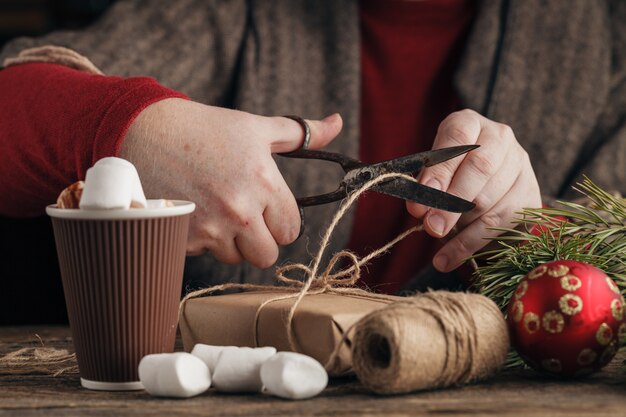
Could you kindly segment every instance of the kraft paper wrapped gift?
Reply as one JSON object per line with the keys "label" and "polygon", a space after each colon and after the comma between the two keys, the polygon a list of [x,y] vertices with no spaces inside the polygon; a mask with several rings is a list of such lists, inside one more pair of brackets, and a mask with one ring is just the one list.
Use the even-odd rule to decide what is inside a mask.
{"label": "kraft paper wrapped gift", "polygon": [[[255,291],[224,295],[212,296],[187,300],[180,319],[180,327],[185,350],[190,351],[196,343],[215,345],[256,346],[272,346],[281,351],[291,350],[288,341],[286,319],[295,298],[271,302],[263,307],[259,315],[255,342],[255,316],[258,308],[264,301],[285,295],[285,292],[266,292]],[[345,332],[360,319],[369,313],[403,297],[390,297],[375,299],[362,296],[331,293],[306,295],[296,309],[292,324],[296,350],[312,357],[325,365],[333,351],[340,343]],[[350,373],[352,368],[350,343],[348,334],[348,341],[340,346],[337,357],[327,368],[330,375],[338,376]]]}

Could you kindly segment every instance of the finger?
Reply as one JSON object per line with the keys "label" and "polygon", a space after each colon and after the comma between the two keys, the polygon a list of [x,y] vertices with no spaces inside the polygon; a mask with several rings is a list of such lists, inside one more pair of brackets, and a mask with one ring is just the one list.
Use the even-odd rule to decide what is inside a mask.
{"label": "finger", "polygon": [[267,162],[262,165],[255,173],[256,186],[255,184],[256,195],[259,200],[258,213],[263,213],[264,221],[276,243],[283,245],[291,243],[298,237],[300,230],[300,212],[294,196],[286,183],[277,166],[271,156],[267,155]]}
{"label": "finger", "polygon": [[[482,127],[483,116],[471,110],[463,110],[451,114],[443,120],[438,129],[437,134],[434,140],[432,149],[439,149],[454,146],[469,145],[477,143]],[[451,181],[453,176],[463,159],[462,155],[439,164],[429,167],[423,169],[420,176],[420,183],[439,190],[445,191]],[[426,206],[412,202],[408,202],[407,208],[411,215],[417,218],[423,218],[430,208]]]}
{"label": "finger", "polygon": [[186,250],[186,256],[199,256],[203,254],[208,250],[202,246],[194,245],[190,243],[188,243]]}
{"label": "finger", "polygon": [[230,264],[236,264],[243,261],[243,257],[236,246],[233,238],[234,234],[226,232],[220,224],[202,222],[196,221],[197,217],[202,217],[208,215],[205,213],[194,213],[190,226],[187,248],[187,255],[194,256],[209,252],[220,262]]}
{"label": "finger", "polygon": [[[468,110],[463,110],[449,115],[440,125],[433,143],[433,150],[449,147],[468,145],[475,145],[478,141],[485,121],[484,117],[474,111]],[[438,180],[444,190],[446,189],[454,174],[466,155],[463,155],[424,169],[420,177],[421,184],[427,184],[434,178]]]}
{"label": "finger", "polygon": [[[518,169],[515,163],[509,161],[502,164],[498,172],[493,176],[489,180],[473,199],[473,203],[475,204],[475,208],[468,212],[462,214],[456,224],[458,228],[462,229],[476,220],[481,214],[490,210],[509,192],[517,192],[513,187],[523,170]],[[510,153],[509,159],[518,157],[517,153]]]}
{"label": "finger", "polygon": [[263,217],[266,225],[276,243],[280,245],[285,245],[291,243],[296,240],[299,234],[301,222],[300,213],[298,206],[293,195],[282,177],[283,176],[277,175],[275,181],[272,185],[273,188],[272,192],[267,194],[268,198],[266,207],[263,213]]}
{"label": "finger", "polygon": [[[492,228],[512,227],[516,210],[520,210],[527,203],[520,201],[519,193],[509,192],[495,205],[471,223],[453,238],[449,240],[433,258],[433,264],[436,269],[442,272],[448,272],[456,268],[469,257],[489,243],[489,238],[498,236],[501,232]],[[526,195],[527,191],[526,181],[523,176],[519,176],[512,189],[519,190],[521,194]]]}
{"label": "finger", "polygon": [[[271,153],[277,153],[290,152],[301,148],[304,140],[304,129],[299,123],[291,119],[284,117],[271,117],[265,118],[266,128],[270,139]],[[324,147],[329,143],[338,135],[342,128],[343,124],[340,114],[336,113],[320,120],[306,120],[311,130],[309,149],[318,149]]]}
{"label": "finger", "polygon": [[259,217],[249,222],[248,226],[235,237],[235,242],[239,251],[248,262],[259,268],[268,268],[276,262],[278,255],[278,247],[273,237],[267,227],[263,219],[260,215]]}
{"label": "finger", "polygon": [[[410,201],[406,201],[406,206],[409,213],[414,217],[418,219],[421,219],[425,217],[431,208],[431,207]],[[425,185],[429,187],[434,189],[441,190],[441,185],[436,178],[431,178]]]}
{"label": "finger", "polygon": [[300,211],[295,199],[285,184],[283,190],[271,196],[277,198],[269,203],[263,212],[263,218],[275,242],[281,245],[288,245],[297,239],[300,232],[300,223],[301,225]]}
{"label": "finger", "polygon": [[186,256],[197,256],[202,254],[207,251],[204,242],[201,237],[203,233],[198,233],[201,228],[197,219],[197,213],[193,213],[190,223],[186,251]]}
{"label": "finger", "polygon": [[220,241],[214,241],[206,247],[206,250],[212,254],[214,258],[223,263],[228,264],[237,264],[243,262],[244,257],[236,245],[234,239],[225,239]]}
{"label": "finger", "polygon": [[[445,175],[436,179],[442,183],[442,188],[451,194],[472,202],[489,181],[499,170],[508,156],[514,141],[512,134],[504,134],[497,130],[495,123],[483,127],[477,141],[482,146],[466,155],[452,176]],[[445,236],[458,220],[461,214],[432,209],[426,218],[427,231],[436,236]],[[515,172],[515,178],[520,170],[520,161],[509,161]]]}

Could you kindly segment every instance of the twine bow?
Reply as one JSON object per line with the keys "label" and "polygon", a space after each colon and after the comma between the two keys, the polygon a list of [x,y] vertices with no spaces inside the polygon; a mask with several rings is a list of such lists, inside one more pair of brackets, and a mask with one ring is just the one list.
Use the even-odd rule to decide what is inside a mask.
{"label": "twine bow", "polygon": [[[422,231],[422,225],[417,225],[405,231],[386,244],[361,258],[346,249],[334,254],[322,273],[318,275],[323,256],[328,246],[332,234],[341,219],[358,198],[362,194],[379,183],[395,178],[403,178],[410,181],[416,182],[415,178],[401,173],[387,173],[369,181],[349,195],[342,203],[324,234],[317,254],[310,265],[299,263],[287,264],[276,269],[276,279],[282,286],[233,283],[223,284],[198,290],[187,294],[181,301],[179,311],[179,321],[184,311],[184,305],[188,300],[219,291],[231,289],[266,291],[278,291],[287,293],[267,300],[260,304],[255,314],[254,339],[258,347],[258,341],[257,326],[260,314],[264,307],[268,304],[282,300],[295,298],[284,323],[287,330],[287,336],[290,349],[294,351],[298,351],[293,333],[292,323],[295,312],[302,299],[307,295],[329,293],[359,296],[363,298],[394,301],[393,297],[383,294],[378,294],[355,287],[360,278],[360,273],[362,266],[374,258],[383,254],[397,243],[416,231]],[[291,278],[286,274],[295,270],[301,270],[305,276],[304,280]],[[351,265],[336,272],[333,271],[342,260],[347,260]],[[337,348],[326,365],[334,358]]]}

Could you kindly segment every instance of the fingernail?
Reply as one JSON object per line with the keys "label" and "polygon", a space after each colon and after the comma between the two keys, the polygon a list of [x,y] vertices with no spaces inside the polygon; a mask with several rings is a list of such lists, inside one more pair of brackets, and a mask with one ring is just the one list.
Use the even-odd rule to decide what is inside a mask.
{"label": "fingernail", "polygon": [[434,267],[441,272],[445,272],[449,261],[446,255],[438,255],[434,258],[433,263]]}
{"label": "fingernail", "polygon": [[427,222],[431,230],[436,234],[442,237],[445,229],[445,222],[442,216],[441,216],[437,214],[432,214],[434,215],[429,216],[427,220]]}
{"label": "fingernail", "polygon": [[437,190],[441,190],[441,185],[438,180],[434,179],[436,178],[430,178],[424,185]]}

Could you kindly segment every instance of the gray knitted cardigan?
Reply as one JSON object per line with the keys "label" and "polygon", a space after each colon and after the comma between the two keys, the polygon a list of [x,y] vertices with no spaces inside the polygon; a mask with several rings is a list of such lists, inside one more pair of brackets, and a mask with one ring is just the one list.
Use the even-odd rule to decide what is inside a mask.
{"label": "gray knitted cardigan", "polygon": [[[17,39],[6,46],[0,58],[13,55],[21,49],[49,43],[69,47],[90,58],[105,74],[125,76],[145,75],[157,78],[164,85],[187,94],[196,101],[267,115],[297,114],[314,119],[336,111],[342,114],[345,124],[344,132],[328,149],[354,156],[358,156],[360,81],[358,1],[343,0],[176,0],[118,1],[96,24],[80,32],[56,32],[38,39]],[[463,105],[512,127],[519,141],[530,155],[543,195],[566,198],[572,185],[584,172],[602,186],[624,192],[626,165],[626,1],[575,0],[483,0],[480,4],[455,81]],[[260,271],[248,265],[228,266],[219,264],[208,255],[189,259],[186,272],[192,287],[223,281],[271,282],[273,270]],[[278,164],[295,195],[310,195],[325,192],[339,180],[340,172],[320,163],[277,159]],[[280,261],[308,261],[336,205],[307,209],[307,236],[282,249]],[[340,225],[329,252],[343,248],[350,233],[352,220],[349,215]]]}

